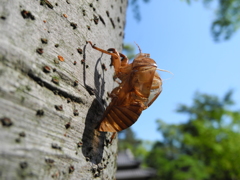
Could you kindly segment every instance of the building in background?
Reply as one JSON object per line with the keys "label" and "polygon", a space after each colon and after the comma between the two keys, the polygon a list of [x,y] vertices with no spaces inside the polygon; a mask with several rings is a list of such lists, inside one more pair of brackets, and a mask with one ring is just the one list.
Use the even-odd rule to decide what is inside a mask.
{"label": "building in background", "polygon": [[130,150],[126,150],[118,153],[117,166],[116,180],[148,180],[156,175],[156,171],[154,169],[150,168],[142,168],[140,167],[141,163],[141,161],[134,159],[134,157]]}

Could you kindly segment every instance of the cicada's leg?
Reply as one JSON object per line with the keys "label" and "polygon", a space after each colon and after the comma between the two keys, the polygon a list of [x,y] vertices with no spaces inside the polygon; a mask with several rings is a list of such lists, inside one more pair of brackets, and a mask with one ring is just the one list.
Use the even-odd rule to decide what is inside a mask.
{"label": "cicada's leg", "polygon": [[99,48],[95,46],[95,44],[93,45],[91,41],[88,41],[88,42],[92,47],[93,48],[101,52],[106,54],[111,55],[111,60],[112,60],[111,64],[114,66],[115,72],[115,73],[119,72],[119,69],[121,65],[121,58],[119,54],[116,50],[117,49],[111,48],[108,50],[114,52],[112,53],[107,51]]}
{"label": "cicada's leg", "polygon": [[103,53],[113,56],[117,56],[117,54],[115,53],[111,53],[107,51],[97,47],[96,46],[94,43],[93,45],[91,41],[87,41],[91,46],[93,48]]}
{"label": "cicada's leg", "polygon": [[128,60],[127,56],[123,55],[125,54],[119,53],[121,58],[122,58],[121,61],[121,66],[126,66],[128,64]]}
{"label": "cicada's leg", "polygon": [[128,64],[128,60],[127,56],[123,55],[125,54],[119,53],[117,52],[119,51],[115,51],[117,50],[113,48],[109,48],[108,51],[112,51],[113,53],[118,54],[118,56],[122,57],[121,58],[121,66],[124,66]]}
{"label": "cicada's leg", "polygon": [[[115,51],[117,50],[113,48],[109,48],[108,51],[111,51],[119,56],[120,56],[121,68],[122,68],[128,65],[128,61],[129,61],[127,57],[128,56],[123,55],[125,54],[120,53],[117,51]],[[112,66],[113,64],[115,68],[114,62],[115,64],[113,57],[112,58]],[[116,67],[115,70],[117,75],[119,71],[117,69],[116,71]]]}
{"label": "cicada's leg", "polygon": [[114,53],[118,53],[119,54],[117,50],[114,48],[110,48],[106,51],[112,51]]}

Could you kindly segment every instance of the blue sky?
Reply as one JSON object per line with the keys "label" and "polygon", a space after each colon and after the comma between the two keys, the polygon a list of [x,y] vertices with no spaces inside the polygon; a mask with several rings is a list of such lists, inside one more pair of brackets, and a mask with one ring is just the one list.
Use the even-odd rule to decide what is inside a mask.
{"label": "blue sky", "polygon": [[213,7],[207,8],[203,6],[202,1],[194,1],[191,5],[179,0],[161,0],[157,1],[151,0],[148,4],[140,3],[140,10],[142,18],[138,23],[134,18],[131,8],[128,7],[124,43],[131,43],[137,42],[140,46],[143,53],[150,53],[151,57],[157,62],[159,68],[168,70],[175,74],[173,78],[171,74],[160,72],[161,77],[165,79],[172,77],[171,79],[163,81],[163,91],[157,100],[153,103],[151,107],[144,111],[136,123],[132,127],[138,138],[145,140],[159,140],[161,137],[157,129],[156,119],[161,119],[168,123],[179,123],[186,122],[187,116],[175,112],[178,105],[181,104],[191,105],[195,92],[206,93],[222,97],[228,90],[233,89],[234,93],[233,97],[236,103],[235,109],[240,109],[240,32],[236,33],[230,40],[217,43],[213,40],[210,30],[211,24],[215,16]]}

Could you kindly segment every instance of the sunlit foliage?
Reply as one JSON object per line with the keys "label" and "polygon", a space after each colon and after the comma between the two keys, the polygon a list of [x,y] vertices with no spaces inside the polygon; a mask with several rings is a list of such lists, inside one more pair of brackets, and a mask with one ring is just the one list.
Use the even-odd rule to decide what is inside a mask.
{"label": "sunlit foliage", "polygon": [[236,180],[240,179],[240,158],[239,154],[240,146],[239,142],[240,136],[240,111],[231,110],[234,103],[232,99],[232,92],[230,91],[221,99],[215,96],[196,93],[192,106],[180,105],[178,109],[178,112],[187,114],[189,118],[187,123],[176,125],[169,125],[158,119],[158,130],[163,136],[163,140],[156,143],[152,150],[146,158],[147,165],[155,168],[158,172],[156,179],[169,180]]}

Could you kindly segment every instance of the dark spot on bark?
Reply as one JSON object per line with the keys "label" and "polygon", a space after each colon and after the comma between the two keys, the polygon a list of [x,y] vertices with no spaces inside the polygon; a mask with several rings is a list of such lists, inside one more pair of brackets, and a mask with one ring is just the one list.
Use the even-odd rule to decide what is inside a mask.
{"label": "dark spot on bark", "polygon": [[79,83],[76,79],[74,82],[74,86],[78,86]]}
{"label": "dark spot on bark", "polygon": [[114,29],[115,29],[115,25],[113,20],[114,19],[110,18],[111,23]]}
{"label": "dark spot on bark", "polygon": [[81,61],[81,64],[84,64],[85,62],[85,60],[83,58]]}
{"label": "dark spot on bark", "polygon": [[53,164],[55,161],[53,159],[47,158],[46,157],[45,162],[48,164]]}
{"label": "dark spot on bark", "polygon": [[105,21],[104,20],[101,16],[100,14],[99,17],[99,18],[101,22],[105,25]]}
{"label": "dark spot on bark", "polygon": [[5,16],[1,16],[0,18],[3,20],[6,20],[6,17]]}
{"label": "dark spot on bark", "polygon": [[36,115],[39,116],[43,116],[44,115],[44,111],[42,110],[37,110]]}
{"label": "dark spot on bark", "polygon": [[43,55],[44,50],[43,52],[43,48],[38,48],[37,47],[36,52],[41,55],[42,53]]}
{"label": "dark spot on bark", "polygon": [[26,136],[25,132],[20,132],[19,135],[21,137],[26,137]]}
{"label": "dark spot on bark", "polygon": [[32,13],[29,11],[23,10],[22,9],[21,14],[24,19],[28,19],[28,18],[32,20],[35,20],[34,14],[33,16]]}
{"label": "dark spot on bark", "polygon": [[49,41],[45,38],[41,38],[41,42],[44,44],[47,44],[48,42]]}
{"label": "dark spot on bark", "polygon": [[94,16],[94,22],[97,26],[99,19],[96,15],[92,15]]}
{"label": "dark spot on bark", "polygon": [[51,68],[49,66],[45,66],[44,65],[43,70],[45,73],[50,73],[51,72]]}
{"label": "dark spot on bark", "polygon": [[106,65],[103,63],[102,64],[102,69],[106,71],[107,71]]}
{"label": "dark spot on bark", "polygon": [[107,16],[109,17],[109,11],[106,11]]}
{"label": "dark spot on bark", "polygon": [[77,146],[78,148],[83,146],[83,143],[81,141],[77,143]]}
{"label": "dark spot on bark", "polygon": [[81,48],[77,48],[78,53],[81,54],[82,54],[83,50]]}
{"label": "dark spot on bark", "polygon": [[47,0],[40,0],[40,5],[46,5],[51,9],[53,9],[53,5]]}
{"label": "dark spot on bark", "polygon": [[66,125],[65,123],[65,127],[66,129],[70,128],[71,124],[69,121]]}
{"label": "dark spot on bark", "polygon": [[54,143],[53,142],[51,146],[54,150],[55,149],[61,150],[62,149],[58,144]]}
{"label": "dark spot on bark", "polygon": [[2,124],[2,126],[7,127],[9,127],[13,125],[13,123],[10,118],[4,117],[0,119],[0,120]]}
{"label": "dark spot on bark", "polygon": [[77,24],[73,22],[72,23],[71,21],[70,26],[72,26],[74,30],[75,29],[77,28]]}
{"label": "dark spot on bark", "polygon": [[82,10],[83,16],[87,15],[86,14],[86,11],[84,10]]}
{"label": "dark spot on bark", "polygon": [[57,111],[63,111],[63,106],[61,105],[56,105],[54,106]]}
{"label": "dark spot on bark", "polygon": [[58,85],[59,85],[59,79],[57,77],[53,77],[52,80],[52,82]]}
{"label": "dark spot on bark", "polygon": [[75,172],[73,171],[75,170],[74,166],[71,165],[69,168],[69,173]]}
{"label": "dark spot on bark", "polygon": [[74,109],[74,113],[73,111],[74,116],[78,116],[79,115],[79,111],[76,109]]}
{"label": "dark spot on bark", "polygon": [[19,164],[21,168],[22,169],[26,169],[28,166],[28,164],[25,160],[24,162],[20,162],[20,164]]}

